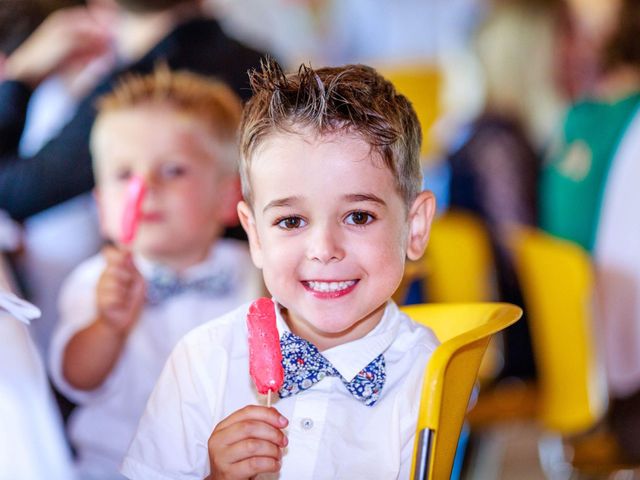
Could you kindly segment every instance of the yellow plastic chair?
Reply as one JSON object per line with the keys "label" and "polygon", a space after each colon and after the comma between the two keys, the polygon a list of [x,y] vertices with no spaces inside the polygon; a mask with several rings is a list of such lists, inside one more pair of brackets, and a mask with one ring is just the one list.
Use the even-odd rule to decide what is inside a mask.
{"label": "yellow plastic chair", "polygon": [[513,239],[515,262],[531,322],[530,326],[540,385],[539,405],[539,418],[547,429],[569,435],[585,431],[601,419],[606,412],[608,396],[603,372],[596,359],[591,310],[593,284],[590,257],[576,244],[553,237],[539,230],[519,228],[514,230]]}
{"label": "yellow plastic chair", "polygon": [[443,84],[443,76],[438,66],[431,64],[417,63],[405,65],[379,65],[378,70],[393,83],[397,90],[408,98],[412,103],[422,127],[423,137],[421,155],[424,159],[437,150],[435,139],[431,132],[434,124],[442,112],[440,97]]}
{"label": "yellow plastic chair", "polygon": [[481,360],[492,335],[504,329],[518,320],[523,312],[518,306],[502,303],[461,303],[457,304],[422,304],[402,307],[403,311],[417,322],[431,328],[442,343],[435,351],[426,367],[414,449],[413,480],[434,479],[448,479],[450,476],[458,440]]}
{"label": "yellow plastic chair", "polygon": [[422,295],[426,302],[490,302],[496,299],[494,264],[490,241],[483,221],[473,214],[459,210],[449,210],[433,220],[428,247],[422,259],[412,262],[408,262],[403,281],[394,297],[398,303],[402,303],[410,284],[419,279],[423,281]]}
{"label": "yellow plastic chair", "polygon": [[593,430],[605,415],[608,407],[608,395],[603,365],[598,362],[591,307],[593,291],[593,275],[589,255],[576,244],[553,237],[539,230],[519,227],[513,229],[512,244],[516,266],[526,304],[539,380],[538,416],[546,431],[561,438],[558,451],[572,450],[574,455],[565,462],[578,471],[613,471],[628,466],[621,456],[612,436],[603,430]]}
{"label": "yellow plastic chair", "polygon": [[458,210],[450,210],[435,219],[433,223],[428,247],[423,259],[426,279],[423,296],[431,302],[487,302],[496,299],[493,254],[488,234],[484,222],[474,214]]}

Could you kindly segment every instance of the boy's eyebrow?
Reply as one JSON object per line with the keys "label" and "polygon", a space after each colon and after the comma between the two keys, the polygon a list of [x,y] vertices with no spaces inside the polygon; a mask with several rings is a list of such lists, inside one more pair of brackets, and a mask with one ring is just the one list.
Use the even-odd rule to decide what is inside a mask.
{"label": "boy's eyebrow", "polygon": [[264,213],[271,208],[289,206],[300,198],[296,196],[290,196],[292,197],[287,197],[279,199],[272,200],[264,207],[263,212]]}
{"label": "boy's eyebrow", "polygon": [[357,194],[349,194],[344,196],[344,199],[350,202],[372,202],[377,203],[383,206],[386,206],[386,202],[382,199],[374,194],[364,193],[359,193]]}

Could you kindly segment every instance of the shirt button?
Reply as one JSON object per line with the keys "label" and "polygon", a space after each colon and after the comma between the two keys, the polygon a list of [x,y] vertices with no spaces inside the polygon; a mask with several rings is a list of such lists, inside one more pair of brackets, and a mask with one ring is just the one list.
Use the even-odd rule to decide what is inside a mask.
{"label": "shirt button", "polygon": [[303,418],[300,423],[302,428],[305,430],[310,430],[312,427],[313,429],[313,420],[310,418]]}

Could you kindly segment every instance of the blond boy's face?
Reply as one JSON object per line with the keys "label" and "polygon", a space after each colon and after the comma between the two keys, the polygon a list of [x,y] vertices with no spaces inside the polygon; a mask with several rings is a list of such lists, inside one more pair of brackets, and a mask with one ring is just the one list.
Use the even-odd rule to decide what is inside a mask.
{"label": "blond boy's face", "polygon": [[127,184],[132,175],[139,175],[144,179],[147,189],[142,205],[139,224],[132,248],[150,259],[178,268],[187,267],[204,259],[212,242],[220,233],[223,222],[233,209],[238,197],[233,197],[233,180],[222,174],[216,156],[216,146],[207,130],[198,125],[196,120],[189,118],[167,107],[149,105],[106,113],[96,123],[92,144],[97,180],[96,192],[103,231],[109,238],[116,240],[121,237],[122,220],[125,204]]}
{"label": "blond boy's face", "polygon": [[254,263],[262,269],[266,285],[272,295],[286,308],[285,317],[292,331],[324,349],[362,337],[381,320],[385,305],[401,281],[406,257],[417,258],[422,254],[428,238],[429,227],[435,206],[433,196],[428,192],[423,192],[408,212],[396,188],[392,173],[371,158],[369,145],[359,138],[343,135],[317,138],[309,135],[274,134],[261,146],[252,159],[250,178],[253,194],[253,206],[241,203],[238,209],[242,223],[249,235]]}

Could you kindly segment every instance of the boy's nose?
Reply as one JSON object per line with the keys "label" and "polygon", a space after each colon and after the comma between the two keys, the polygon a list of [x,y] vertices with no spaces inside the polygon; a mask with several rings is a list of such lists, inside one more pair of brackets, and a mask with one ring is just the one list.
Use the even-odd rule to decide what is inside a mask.
{"label": "boy's nose", "polygon": [[307,252],[307,256],[309,260],[319,261],[322,263],[327,263],[342,260],[345,255],[341,234],[338,227],[333,227],[324,225],[319,227],[319,225],[311,230]]}
{"label": "boy's nose", "polygon": [[158,180],[157,176],[153,171],[149,170],[141,171],[138,174],[143,180],[146,187],[148,191],[155,190],[158,185]]}

